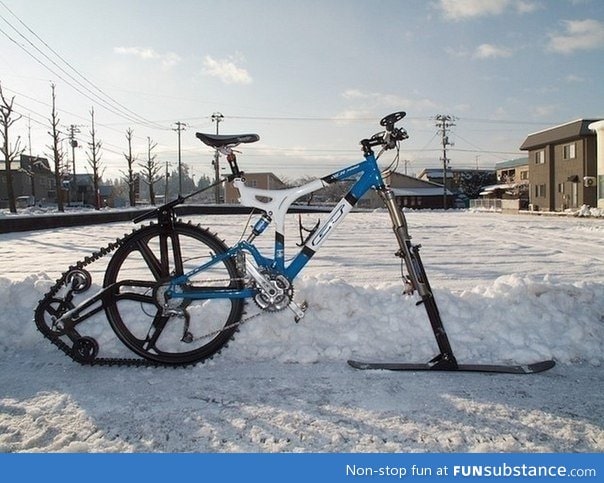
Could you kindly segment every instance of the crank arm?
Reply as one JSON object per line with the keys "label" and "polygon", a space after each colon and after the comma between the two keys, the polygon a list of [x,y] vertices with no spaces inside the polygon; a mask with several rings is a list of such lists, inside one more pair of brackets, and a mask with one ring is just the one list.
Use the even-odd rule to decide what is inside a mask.
{"label": "crank arm", "polygon": [[295,302],[294,303],[293,299],[288,307],[294,314],[295,315],[294,319],[296,323],[300,321],[305,315],[305,313],[308,307],[308,303],[305,301],[300,304],[300,305]]}

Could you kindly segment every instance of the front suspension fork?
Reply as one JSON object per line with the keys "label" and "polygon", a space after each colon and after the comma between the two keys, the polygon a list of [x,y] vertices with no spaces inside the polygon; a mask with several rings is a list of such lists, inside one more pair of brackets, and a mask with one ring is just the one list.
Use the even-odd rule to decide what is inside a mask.
{"label": "front suspension fork", "polygon": [[403,259],[412,289],[417,291],[421,298],[421,302],[425,307],[440,353],[429,362],[433,365],[443,369],[457,369],[457,363],[447,335],[423,265],[419,253],[420,245],[413,245],[408,230],[407,222],[404,214],[397,204],[393,191],[388,188],[378,190],[388,210],[393,224],[393,230],[397,239],[399,247],[397,255]]}

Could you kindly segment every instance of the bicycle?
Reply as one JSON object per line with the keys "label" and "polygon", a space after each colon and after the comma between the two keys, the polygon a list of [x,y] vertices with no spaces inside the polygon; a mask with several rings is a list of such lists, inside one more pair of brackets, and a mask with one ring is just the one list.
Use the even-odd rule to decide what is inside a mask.
{"label": "bicycle", "polygon": [[[354,367],[364,369],[425,370],[457,370],[524,373],[537,372],[553,367],[553,360],[525,366],[458,364],[445,331],[419,252],[420,247],[411,243],[406,219],[391,189],[385,185],[377,160],[385,152],[397,148],[408,137],[407,130],[395,125],[407,115],[401,110],[384,117],[380,122],[383,130],[360,142],[364,160],[301,186],[280,190],[266,190],[245,186],[245,173],[238,168],[236,147],[260,140],[257,134],[231,135],[196,134],[198,139],[226,156],[231,172],[224,181],[232,182],[239,192],[241,204],[261,212],[248,236],[230,247],[209,230],[177,219],[174,208],[196,193],[172,201],[135,219],[136,223],[157,217],[157,223],[146,226],[121,239],[69,269],[39,304],[36,314],[36,323],[43,334],[78,362],[90,364],[130,364],[187,365],[211,358],[226,346],[240,326],[252,317],[244,318],[245,300],[252,300],[262,312],[277,312],[290,308],[297,322],[304,317],[307,305],[294,301],[294,281],[356,204],[368,191],[375,190],[383,200],[391,219],[398,248],[396,255],[402,260],[404,293],[417,294],[427,313],[440,353],[426,364],[372,363],[348,361]],[[310,229],[299,226],[308,233],[301,241],[299,250],[288,260],[285,254],[285,215],[295,201],[326,186],[351,179],[354,184],[324,219]],[[99,344],[94,338],[80,335],[76,326],[102,309],[119,340],[143,359],[98,358]],[[89,290],[92,278],[84,266],[115,250],[107,267],[101,292],[75,306],[74,295]],[[254,242],[273,222],[276,229],[272,256],[263,255]]]}

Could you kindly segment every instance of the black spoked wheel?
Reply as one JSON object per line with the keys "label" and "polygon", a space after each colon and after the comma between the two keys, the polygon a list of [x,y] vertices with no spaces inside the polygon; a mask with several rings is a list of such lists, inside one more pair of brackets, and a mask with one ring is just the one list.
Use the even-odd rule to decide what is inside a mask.
{"label": "black spoked wheel", "polygon": [[[172,276],[184,274],[228,250],[223,242],[206,230],[193,225],[175,222],[173,227],[151,225],[136,232],[116,251],[107,268],[104,281],[105,287],[115,284],[115,289],[105,305],[106,314],[113,329],[120,340],[134,352],[145,358],[162,364],[179,365],[195,363],[208,358],[219,351],[230,339],[237,328],[236,323],[241,319],[244,303],[240,298],[228,298],[193,300],[178,298],[166,299],[167,282]],[[176,287],[176,291],[200,291],[219,288],[228,289],[242,288],[243,284],[232,258],[226,258],[192,277],[186,285]]]}

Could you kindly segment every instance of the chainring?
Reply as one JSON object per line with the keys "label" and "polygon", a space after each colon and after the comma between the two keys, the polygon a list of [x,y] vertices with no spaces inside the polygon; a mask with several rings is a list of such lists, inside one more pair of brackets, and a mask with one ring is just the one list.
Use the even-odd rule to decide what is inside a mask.
{"label": "chainring", "polygon": [[287,308],[293,300],[294,292],[293,284],[283,275],[274,271],[265,269],[260,272],[265,279],[272,287],[271,291],[264,291],[261,286],[257,286],[258,292],[253,299],[257,306],[263,310],[269,312],[278,312]]}

